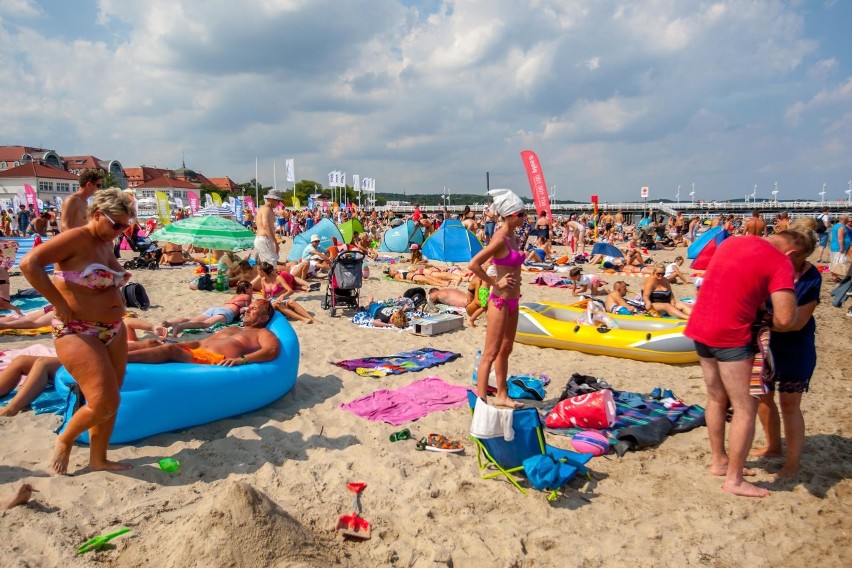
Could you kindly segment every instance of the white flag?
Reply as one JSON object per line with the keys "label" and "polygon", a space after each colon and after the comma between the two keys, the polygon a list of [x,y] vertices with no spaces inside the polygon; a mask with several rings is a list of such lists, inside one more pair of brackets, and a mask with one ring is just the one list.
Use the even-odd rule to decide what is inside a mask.
{"label": "white flag", "polygon": [[341,187],[345,188],[346,186],[346,172],[341,172],[340,183],[341,181]]}
{"label": "white flag", "polygon": [[360,193],[361,192],[360,181],[360,176],[357,174],[353,174],[352,179],[352,183],[354,190]]}
{"label": "white flag", "polygon": [[328,173],[329,187],[335,187],[336,183],[336,171],[332,171]]}
{"label": "white flag", "polygon": [[295,182],[294,165],[294,159],[290,158],[285,161],[286,175],[286,181],[291,182]]}
{"label": "white flag", "polygon": [[205,195],[205,206],[213,206],[213,201],[211,195],[209,193]]}

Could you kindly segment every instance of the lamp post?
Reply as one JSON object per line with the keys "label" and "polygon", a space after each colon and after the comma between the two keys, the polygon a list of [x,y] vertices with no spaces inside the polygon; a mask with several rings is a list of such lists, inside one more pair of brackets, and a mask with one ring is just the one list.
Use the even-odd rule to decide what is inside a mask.
{"label": "lamp post", "polygon": [[774,182],[774,189],[772,192],[774,202],[777,206],[777,196],[779,192],[778,187],[778,181]]}
{"label": "lamp post", "polygon": [[753,188],[753,192],[751,194],[752,202],[754,202],[756,201],[756,197],[757,185],[756,183]]}
{"label": "lamp post", "polygon": [[849,183],[849,189],[845,191],[845,192],[847,196],[847,203],[852,203],[852,180],[851,180],[847,183]]}
{"label": "lamp post", "polygon": [[819,194],[821,197],[821,202],[823,205],[825,201],[826,187],[826,183],[823,183],[822,189],[823,190],[819,192]]}
{"label": "lamp post", "polygon": [[692,181],[691,188],[692,189],[690,193],[692,205],[696,204],[695,203],[695,183],[693,182]]}
{"label": "lamp post", "polygon": [[679,204],[679,200],[681,185],[679,185],[677,186],[676,199],[678,206]]}

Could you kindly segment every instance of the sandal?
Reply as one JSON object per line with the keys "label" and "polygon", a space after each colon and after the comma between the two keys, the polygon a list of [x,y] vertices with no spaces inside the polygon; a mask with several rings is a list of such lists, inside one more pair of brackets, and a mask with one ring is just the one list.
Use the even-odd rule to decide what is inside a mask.
{"label": "sandal", "polygon": [[421,438],[416,444],[416,449],[421,451],[425,450],[438,452],[453,453],[461,452],[464,449],[461,442],[451,440],[443,435],[431,433]]}

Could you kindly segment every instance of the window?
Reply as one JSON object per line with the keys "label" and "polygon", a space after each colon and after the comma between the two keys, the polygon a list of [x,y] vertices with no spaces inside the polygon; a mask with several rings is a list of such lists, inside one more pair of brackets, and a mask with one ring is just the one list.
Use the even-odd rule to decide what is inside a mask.
{"label": "window", "polygon": [[53,190],[53,182],[43,181],[39,181],[38,184],[38,191],[41,192],[52,192]]}
{"label": "window", "polygon": [[57,190],[57,192],[68,193],[70,192],[70,184],[67,182],[57,182],[56,186]]}

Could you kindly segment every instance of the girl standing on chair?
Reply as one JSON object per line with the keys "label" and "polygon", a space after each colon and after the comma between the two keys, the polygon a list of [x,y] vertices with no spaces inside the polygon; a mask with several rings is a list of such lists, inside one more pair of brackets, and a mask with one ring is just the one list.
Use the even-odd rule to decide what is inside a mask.
{"label": "girl standing on chair", "polygon": [[[493,405],[511,408],[523,407],[509,398],[507,389],[508,361],[512,350],[518,322],[521,278],[520,271],[525,259],[515,235],[515,230],[525,222],[527,214],[522,199],[509,189],[499,189],[488,192],[493,198],[494,210],[504,221],[489,244],[470,261],[468,268],[479,278],[483,285],[492,288],[488,300],[486,337],[477,373],[477,395],[486,402],[489,375],[493,365],[498,386]],[[489,258],[496,269],[496,276],[489,275],[484,266]]]}

